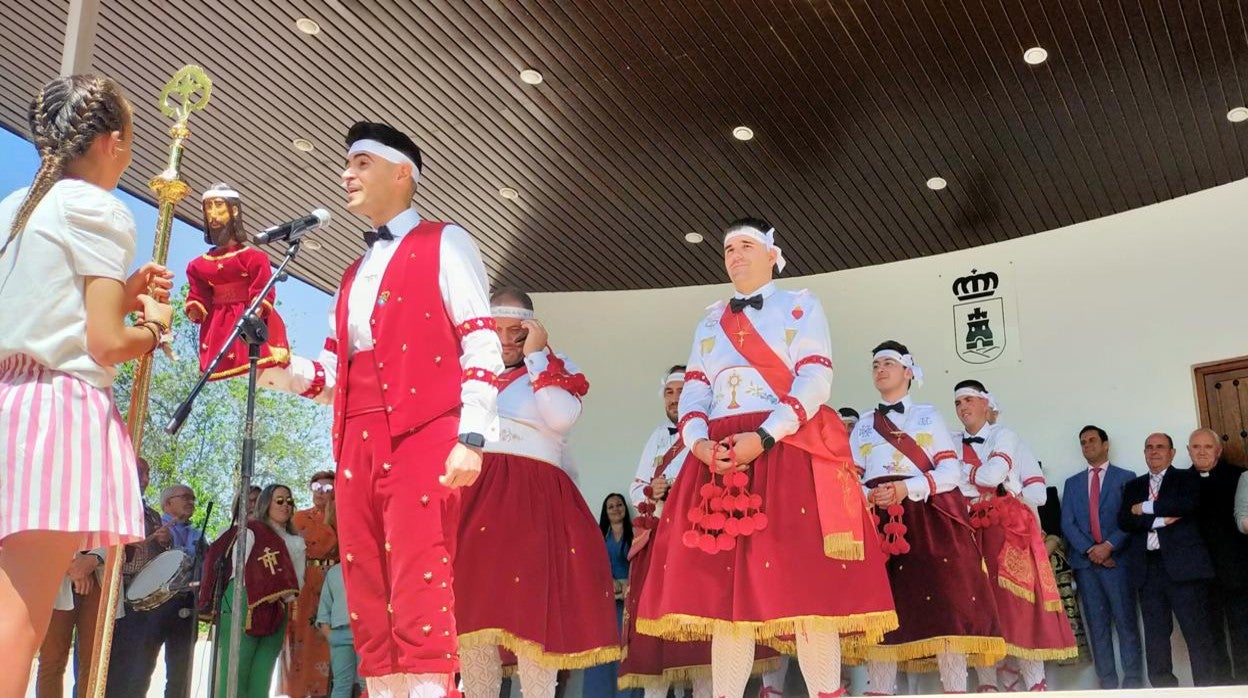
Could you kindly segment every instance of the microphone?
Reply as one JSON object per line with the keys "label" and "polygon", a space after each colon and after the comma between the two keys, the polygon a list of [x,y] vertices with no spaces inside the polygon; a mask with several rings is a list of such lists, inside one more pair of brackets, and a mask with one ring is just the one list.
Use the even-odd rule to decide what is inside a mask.
{"label": "microphone", "polygon": [[331,214],[323,208],[317,208],[308,215],[289,222],[269,227],[254,236],[253,243],[259,245],[282,241],[290,243],[296,242],[314,230],[330,222]]}

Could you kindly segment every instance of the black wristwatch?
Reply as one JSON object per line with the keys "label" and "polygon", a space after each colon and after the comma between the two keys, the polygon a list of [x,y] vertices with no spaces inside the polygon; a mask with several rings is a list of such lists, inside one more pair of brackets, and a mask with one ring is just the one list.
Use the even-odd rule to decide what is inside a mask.
{"label": "black wristwatch", "polygon": [[764,428],[760,427],[756,431],[761,440],[763,451],[766,452],[770,450],[775,446],[776,442],[775,438],[767,432]]}
{"label": "black wristwatch", "polygon": [[480,449],[484,447],[485,443],[485,439],[483,435],[475,432],[460,433],[458,437],[458,442],[468,447]]}

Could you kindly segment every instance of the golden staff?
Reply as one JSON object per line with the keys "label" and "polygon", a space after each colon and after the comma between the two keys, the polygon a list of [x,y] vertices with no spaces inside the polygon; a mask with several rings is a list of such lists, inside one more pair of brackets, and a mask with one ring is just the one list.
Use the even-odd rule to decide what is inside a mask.
{"label": "golden staff", "polygon": [[[175,121],[169,132],[173,139],[166,169],[149,181],[149,187],[158,196],[158,215],[152,259],[162,266],[166,264],[175,207],[189,192],[189,186],[180,179],[179,170],[184,141],[191,135],[187,125],[192,112],[204,109],[211,96],[211,81],[200,67],[188,64],[176,72],[160,93],[160,110]],[[88,674],[86,695],[92,698],[104,698],[115,616],[120,594],[120,572],[124,546],[115,546],[108,549],[104,565],[101,602],[97,614],[92,659]],[[139,358],[133,379],[127,422],[135,453],[139,453],[144,432],[152,370],[152,354]],[[165,337],[164,347],[169,354],[169,337]]]}

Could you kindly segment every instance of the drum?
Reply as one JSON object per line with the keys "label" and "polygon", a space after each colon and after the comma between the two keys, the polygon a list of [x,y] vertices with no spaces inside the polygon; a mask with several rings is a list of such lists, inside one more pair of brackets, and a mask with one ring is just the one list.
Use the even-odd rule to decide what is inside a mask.
{"label": "drum", "polygon": [[155,609],[177,594],[190,589],[192,560],[181,550],[167,550],[153,559],[136,574],[126,591],[125,597],[130,606],[137,611],[146,611]]}

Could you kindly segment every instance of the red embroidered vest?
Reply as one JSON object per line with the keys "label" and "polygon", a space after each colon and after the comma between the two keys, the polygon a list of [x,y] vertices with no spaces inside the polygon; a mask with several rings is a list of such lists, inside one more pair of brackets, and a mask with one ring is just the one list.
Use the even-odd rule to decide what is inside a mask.
{"label": "red embroidered vest", "polygon": [[[444,222],[422,221],[399,241],[397,250],[385,269],[370,321],[374,342],[374,350],[391,437],[398,436],[415,430],[437,417],[461,406],[462,371],[460,364],[461,345],[453,320],[448,316],[439,285],[440,246]],[[335,460],[341,453],[340,437],[345,421],[345,395],[349,358],[348,300],[362,257],[353,263],[344,274],[336,308],[336,335],[339,345],[334,402],[333,438]]]}

